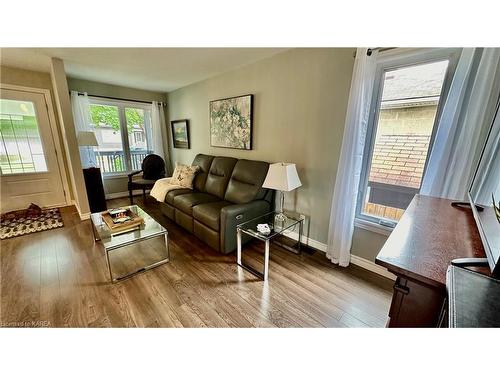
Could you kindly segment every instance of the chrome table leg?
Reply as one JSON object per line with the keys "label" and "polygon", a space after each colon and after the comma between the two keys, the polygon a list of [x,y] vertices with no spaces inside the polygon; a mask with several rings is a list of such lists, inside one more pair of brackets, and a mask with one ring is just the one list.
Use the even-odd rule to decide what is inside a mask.
{"label": "chrome table leg", "polygon": [[269,240],[265,241],[264,269],[264,272],[260,272],[251,266],[246,264],[242,262],[242,248],[241,231],[237,228],[237,265],[248,271],[258,277],[264,281],[268,280],[269,258],[269,251],[270,253],[269,244]]}
{"label": "chrome table leg", "polygon": [[263,279],[265,282],[268,278],[269,262],[270,242],[271,241],[267,240],[265,242],[265,251],[264,266]]}

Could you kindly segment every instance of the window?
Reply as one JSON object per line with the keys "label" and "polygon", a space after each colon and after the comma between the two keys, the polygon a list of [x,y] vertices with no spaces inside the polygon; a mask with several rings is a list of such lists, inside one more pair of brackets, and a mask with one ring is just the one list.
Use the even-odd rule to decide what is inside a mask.
{"label": "window", "polygon": [[116,101],[91,98],[90,112],[92,124],[99,145],[95,150],[97,163],[104,174],[121,174],[140,169],[142,161],[145,156],[152,153],[151,130],[151,111],[147,104]]}
{"label": "window", "polygon": [[0,136],[1,140],[0,161],[0,169],[2,175],[38,172],[44,172],[48,171],[39,130],[34,104],[28,101],[20,101],[16,100],[0,99]]}
{"label": "window", "polygon": [[357,207],[357,218],[386,226],[393,227],[402,215],[414,196],[419,192],[422,179],[433,142],[433,137],[441,104],[441,98],[447,89],[456,61],[448,49],[445,54],[430,56],[426,54],[387,61],[379,63],[374,89],[374,94],[367,134]]}

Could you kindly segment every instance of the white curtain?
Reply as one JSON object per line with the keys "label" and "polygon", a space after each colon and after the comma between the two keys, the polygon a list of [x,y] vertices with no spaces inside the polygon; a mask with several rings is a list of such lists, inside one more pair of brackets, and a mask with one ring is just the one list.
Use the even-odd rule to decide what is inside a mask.
{"label": "white curtain", "polygon": [[[71,95],[72,111],[74,120],[74,124],[77,137],[78,137],[79,132],[86,131],[94,131],[91,125],[90,108],[90,104],[87,92],[80,96],[77,91],[71,91]],[[94,152],[89,152],[89,147],[79,147],[81,163],[84,168],[97,165],[96,157]]]}
{"label": "white curtain", "polygon": [[162,131],[163,128],[166,132],[165,116],[163,104],[153,101],[151,109],[152,131],[152,144],[153,152],[158,155],[162,157],[165,161],[167,171],[167,175],[170,170],[170,161],[168,157],[168,152],[165,152]]}
{"label": "white curtain", "polygon": [[422,181],[421,194],[457,200],[465,200],[472,176],[476,167],[477,158],[485,139],[485,131],[492,123],[495,107],[500,90],[500,49],[464,48],[461,54],[451,86],[444,105],[434,143],[429,159],[427,169]]}
{"label": "white curtain", "polygon": [[342,145],[335,183],[330,218],[328,241],[328,246],[326,255],[332,262],[341,266],[348,266],[350,261],[350,250],[352,242],[357,197],[368,121],[373,89],[377,56],[377,51],[373,51],[369,57],[366,48],[358,48],[356,54],[349,98]]}
{"label": "white curtain", "polygon": [[500,109],[497,109],[497,113],[495,119],[490,131],[488,140],[484,150],[480,164],[476,175],[474,181],[473,189],[470,190],[475,203],[487,206],[491,206],[493,193],[496,202],[500,200],[500,114]]}

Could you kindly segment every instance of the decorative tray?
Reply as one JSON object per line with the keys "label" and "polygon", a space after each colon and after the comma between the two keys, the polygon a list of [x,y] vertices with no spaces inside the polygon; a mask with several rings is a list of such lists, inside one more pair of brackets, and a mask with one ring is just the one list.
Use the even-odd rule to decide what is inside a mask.
{"label": "decorative tray", "polygon": [[107,211],[101,213],[102,218],[112,233],[115,234],[123,232],[127,232],[134,229],[138,227],[144,223],[144,219],[133,212],[127,208],[121,209],[111,209]]}

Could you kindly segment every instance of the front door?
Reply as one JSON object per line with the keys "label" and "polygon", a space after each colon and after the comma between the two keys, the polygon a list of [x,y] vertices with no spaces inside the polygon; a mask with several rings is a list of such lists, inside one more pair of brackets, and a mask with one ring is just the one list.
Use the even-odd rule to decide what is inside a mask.
{"label": "front door", "polygon": [[42,93],[31,92],[1,88],[0,95],[0,166],[1,194],[0,211],[4,213],[13,210],[27,208],[31,202],[43,207],[64,206],[66,202],[52,129],[50,125],[46,99]]}

